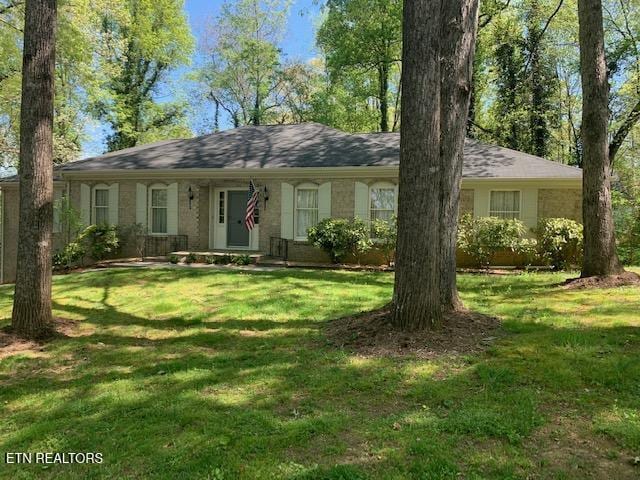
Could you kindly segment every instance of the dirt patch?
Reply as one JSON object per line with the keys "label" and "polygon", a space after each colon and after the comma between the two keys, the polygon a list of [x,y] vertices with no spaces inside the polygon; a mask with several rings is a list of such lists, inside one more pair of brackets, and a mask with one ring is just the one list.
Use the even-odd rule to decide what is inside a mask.
{"label": "dirt patch", "polygon": [[396,356],[413,355],[423,358],[432,358],[440,356],[473,353],[487,349],[497,338],[503,335],[498,318],[469,311],[461,311],[445,316],[441,329],[416,332],[404,332],[396,330],[390,322],[390,309],[388,306],[381,309],[331,321],[326,328],[327,339],[334,345],[348,349],[365,356]]}
{"label": "dirt patch", "polygon": [[609,438],[594,433],[589,420],[575,416],[557,416],[533,435],[526,447],[547,473],[560,473],[570,474],[570,478],[599,479],[640,479],[640,466],[633,465],[636,459],[632,453],[621,448]]}
{"label": "dirt patch", "polygon": [[54,318],[50,329],[45,332],[38,340],[27,340],[19,336],[12,332],[11,325],[0,329],[0,359],[19,354],[38,354],[44,350],[44,345],[52,340],[74,336],[77,328],[77,322],[68,319],[60,318]]}
{"label": "dirt patch", "polygon": [[640,286],[640,275],[633,272],[625,272],[619,275],[603,276],[597,276],[581,278],[569,279],[563,284],[563,288],[568,289],[607,288],[612,288],[626,286]]}

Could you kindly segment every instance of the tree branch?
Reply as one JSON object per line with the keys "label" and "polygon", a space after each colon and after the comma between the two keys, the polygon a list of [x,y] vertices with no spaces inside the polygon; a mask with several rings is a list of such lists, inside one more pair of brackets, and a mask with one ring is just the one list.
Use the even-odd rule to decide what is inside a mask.
{"label": "tree branch", "polygon": [[612,141],[609,146],[609,152],[610,164],[613,165],[617,153],[631,130],[640,120],[640,100],[639,100],[618,129],[614,135]]}

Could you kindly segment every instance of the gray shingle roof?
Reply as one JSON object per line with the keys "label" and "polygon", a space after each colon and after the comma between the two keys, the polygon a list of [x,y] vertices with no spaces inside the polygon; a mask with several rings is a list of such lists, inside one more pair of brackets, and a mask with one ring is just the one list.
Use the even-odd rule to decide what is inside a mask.
{"label": "gray shingle roof", "polygon": [[[316,123],[304,123],[293,125],[248,126],[190,139],[164,141],[114,152],[68,163],[61,168],[63,172],[80,171],[154,169],[232,168],[263,169],[286,167],[346,167],[369,166],[395,166],[399,164],[399,133],[350,134]],[[496,146],[485,145],[469,139],[465,144],[464,178],[581,178],[581,170],[520,152]]]}

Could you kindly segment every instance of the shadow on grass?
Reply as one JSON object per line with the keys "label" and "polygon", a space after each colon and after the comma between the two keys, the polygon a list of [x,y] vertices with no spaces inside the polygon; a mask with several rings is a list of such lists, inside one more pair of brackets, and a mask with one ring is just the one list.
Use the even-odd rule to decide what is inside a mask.
{"label": "shadow on grass", "polygon": [[[326,345],[320,332],[324,321],[338,311],[358,308],[354,301],[288,322],[265,318],[220,318],[209,312],[187,317],[144,318],[109,303],[113,287],[126,284],[122,270],[112,275],[85,278],[92,288],[103,289],[99,309],[56,301],[55,310],[84,318],[96,331],[48,345],[49,359],[14,358],[2,368],[0,399],[5,408],[0,444],[2,451],[102,451],[106,462],[100,466],[54,466],[44,471],[36,466],[21,466],[21,475],[42,478],[146,477],[161,478],[285,478],[292,479],[396,477],[405,478],[455,478],[460,473],[502,478],[519,476],[525,468],[537,469],[534,459],[526,457],[522,447],[539,427],[569,406],[579,415],[593,416],[610,411],[614,402],[618,408],[637,408],[640,379],[640,339],[637,327],[558,326],[526,320],[528,308],[550,318],[557,317],[562,309],[529,304],[528,296],[554,292],[543,279],[527,279],[530,289],[515,285],[508,291],[488,281],[463,279],[461,290],[472,303],[483,297],[513,304],[505,323],[525,324],[520,333],[508,336],[484,355],[427,362],[412,359],[359,358]],[[296,289],[318,294],[326,282],[391,287],[388,277],[369,282],[340,273],[328,276],[299,272],[291,278],[266,272],[225,274],[227,279],[255,282],[254,277],[292,281]],[[165,284],[185,278],[200,279],[222,287],[226,284],[215,275],[180,270],[180,279],[166,277],[174,271],[137,277],[133,281]],[[471,461],[468,448],[497,442],[490,454]],[[56,288],[68,294],[88,284],[71,277]],[[248,307],[258,313],[269,305],[263,298]],[[635,448],[633,431],[620,441],[628,448]],[[634,315],[633,305],[620,305],[621,315]],[[233,293],[228,298],[241,301],[244,295]],[[19,471],[9,466],[8,475]]]}

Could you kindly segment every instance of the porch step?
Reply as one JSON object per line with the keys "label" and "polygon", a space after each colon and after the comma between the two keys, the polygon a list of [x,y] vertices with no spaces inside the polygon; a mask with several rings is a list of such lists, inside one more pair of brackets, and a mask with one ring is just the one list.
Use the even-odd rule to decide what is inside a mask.
{"label": "porch step", "polygon": [[216,250],[214,251],[177,251],[169,253],[167,257],[174,255],[178,257],[183,258],[190,254],[194,254],[196,257],[196,263],[206,263],[208,258],[213,257],[222,258],[226,256],[247,256],[251,259],[251,263],[257,264],[264,255],[261,252],[241,250]]}

